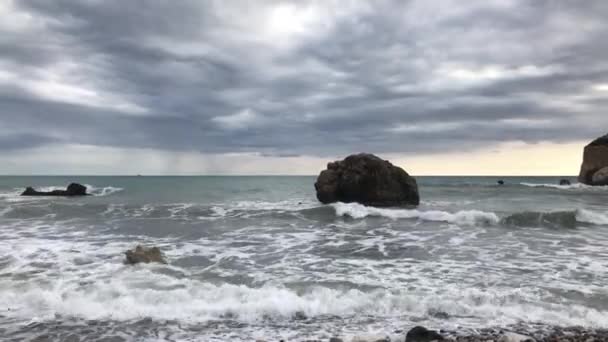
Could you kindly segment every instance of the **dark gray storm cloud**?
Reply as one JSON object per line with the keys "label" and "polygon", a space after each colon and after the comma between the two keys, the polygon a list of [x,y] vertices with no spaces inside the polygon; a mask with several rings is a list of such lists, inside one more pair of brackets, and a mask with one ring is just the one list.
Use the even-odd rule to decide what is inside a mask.
{"label": "dark gray storm cloud", "polygon": [[127,148],[145,148],[212,153],[252,152],[278,156],[308,155],[325,156],[361,150],[390,153],[424,153],[468,150],[508,141],[541,142],[565,142],[590,139],[608,130],[608,116],[605,110],[608,99],[608,2],[604,1],[359,1],[140,1],[22,0],[0,2],[0,151],[62,143]]}

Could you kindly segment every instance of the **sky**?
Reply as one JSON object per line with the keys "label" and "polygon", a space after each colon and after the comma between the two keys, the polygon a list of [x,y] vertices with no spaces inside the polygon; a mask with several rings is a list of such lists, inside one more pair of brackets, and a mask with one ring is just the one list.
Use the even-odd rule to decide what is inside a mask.
{"label": "sky", "polygon": [[577,175],[585,143],[608,132],[608,19],[608,1],[488,0],[389,0],[367,1],[331,0],[306,1],[188,0],[0,0],[0,174],[317,174],[329,161],[359,152],[375,153],[417,175]]}

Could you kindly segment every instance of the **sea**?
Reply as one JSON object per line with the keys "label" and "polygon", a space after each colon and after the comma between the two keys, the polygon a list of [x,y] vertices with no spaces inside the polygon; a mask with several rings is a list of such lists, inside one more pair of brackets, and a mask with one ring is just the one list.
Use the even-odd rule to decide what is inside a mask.
{"label": "sea", "polygon": [[[416,208],[373,208],[354,203],[322,204],[316,201],[313,176],[88,177],[34,177],[0,176],[0,341],[283,341],[327,340],[335,335],[347,341],[374,340],[385,336],[401,342],[406,331],[416,325],[447,331],[473,331],[488,327],[531,326],[608,328],[608,187],[591,187],[576,183],[576,177],[417,177],[422,203]],[[65,188],[71,182],[85,183],[92,196],[76,198],[19,197],[26,185],[42,190]],[[126,265],[124,252],[138,245],[160,247],[168,263]],[[560,178],[570,178],[572,185],[558,186]]]}

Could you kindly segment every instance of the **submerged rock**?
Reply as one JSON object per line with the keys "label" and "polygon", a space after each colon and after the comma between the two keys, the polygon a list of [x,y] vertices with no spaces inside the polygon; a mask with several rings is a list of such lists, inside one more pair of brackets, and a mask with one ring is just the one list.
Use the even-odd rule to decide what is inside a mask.
{"label": "submerged rock", "polygon": [[608,170],[603,170],[608,167],[608,134],[595,140],[585,147],[584,151],[583,160],[578,180],[582,183],[589,185],[608,185]]}
{"label": "submerged rock", "polygon": [[88,195],[86,191],[88,191],[86,187],[80,184],[76,183],[72,183],[64,190],[55,190],[47,192],[38,191],[31,187],[27,187],[21,196],[64,196],[68,197],[77,196],[84,196]]}
{"label": "submerged rock", "polygon": [[143,247],[139,245],[134,249],[125,252],[126,258],[125,263],[130,264],[145,263],[149,263],[154,262],[166,264],[166,261],[165,261],[161,251],[158,247]]}
{"label": "submerged rock", "polygon": [[559,185],[565,186],[570,185],[571,185],[571,182],[569,180],[565,179],[561,179],[559,183]]}
{"label": "submerged rock", "polygon": [[515,333],[513,333],[509,332],[504,334],[498,339],[498,342],[535,342],[535,340],[531,337]]}
{"label": "submerged rock", "polygon": [[499,185],[503,185],[506,183],[502,180],[498,180],[497,183]]}
{"label": "submerged rock", "polygon": [[304,320],[308,319],[307,315],[302,311],[296,311],[293,317],[296,320]]}
{"label": "submerged rock", "polygon": [[343,160],[329,163],[326,170],[320,173],[315,184],[316,194],[319,201],[326,204],[340,201],[347,203],[355,202],[372,206],[387,206],[418,205],[420,201],[416,180],[401,168],[393,165],[389,162],[371,154],[358,154],[349,156]]}
{"label": "submerged rock", "polygon": [[433,310],[429,310],[428,312],[429,316],[439,319],[449,319],[450,317],[451,316],[447,313],[443,311]]}
{"label": "submerged rock", "polygon": [[445,338],[435,331],[429,330],[421,326],[417,326],[410,330],[406,335],[405,342],[422,342],[441,341]]}

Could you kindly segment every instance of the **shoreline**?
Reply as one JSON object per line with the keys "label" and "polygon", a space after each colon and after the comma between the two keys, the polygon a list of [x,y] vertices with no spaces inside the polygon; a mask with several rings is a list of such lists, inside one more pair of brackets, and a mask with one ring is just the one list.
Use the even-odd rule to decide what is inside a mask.
{"label": "shoreline", "polygon": [[[517,328],[516,327],[504,329],[496,328],[487,328],[481,329],[475,334],[460,334],[453,332],[444,333],[445,341],[464,342],[490,341],[501,342],[524,342],[530,340],[538,342],[604,342],[608,341],[608,329],[600,329],[576,326],[564,327],[555,326],[547,327],[549,326],[539,327]],[[502,336],[510,336],[508,339]]]}
{"label": "shoreline", "polygon": [[[483,328],[476,329],[470,328],[434,331],[412,326],[385,334],[378,332],[347,334],[343,336],[326,332],[315,333],[310,331],[288,336],[278,330],[274,335],[271,323],[264,331],[263,335],[251,334],[252,330],[239,331],[238,324],[219,333],[206,330],[209,328],[213,330],[214,324],[208,324],[188,326],[178,321],[167,321],[144,318],[135,321],[67,319],[32,322],[28,324],[12,324],[0,321],[0,333],[9,341],[31,340],[41,342],[62,341],[67,340],[76,342],[101,339],[105,341],[124,342],[141,339],[154,338],[158,341],[172,341],[176,339],[186,341],[244,341],[267,342],[430,342],[435,341],[456,342],[608,342],[608,328],[599,328],[576,326],[552,326],[539,323],[522,323],[515,326]],[[409,334],[416,329],[415,335]],[[435,337],[440,335],[443,339]]]}
{"label": "shoreline", "polygon": [[[481,328],[474,332],[464,332],[452,330],[440,330],[436,331],[444,338],[442,340],[431,337],[411,338],[406,337],[409,331],[396,331],[385,336],[376,335],[375,337],[334,337],[327,339],[297,340],[291,340],[295,342],[431,342],[435,341],[454,342],[571,342],[604,342],[608,341],[608,329],[595,328],[576,326],[563,327],[559,326],[545,326],[540,324],[535,327],[486,328]],[[272,342],[273,340],[262,339],[255,342]],[[278,340],[285,342],[290,342],[290,340]]]}

